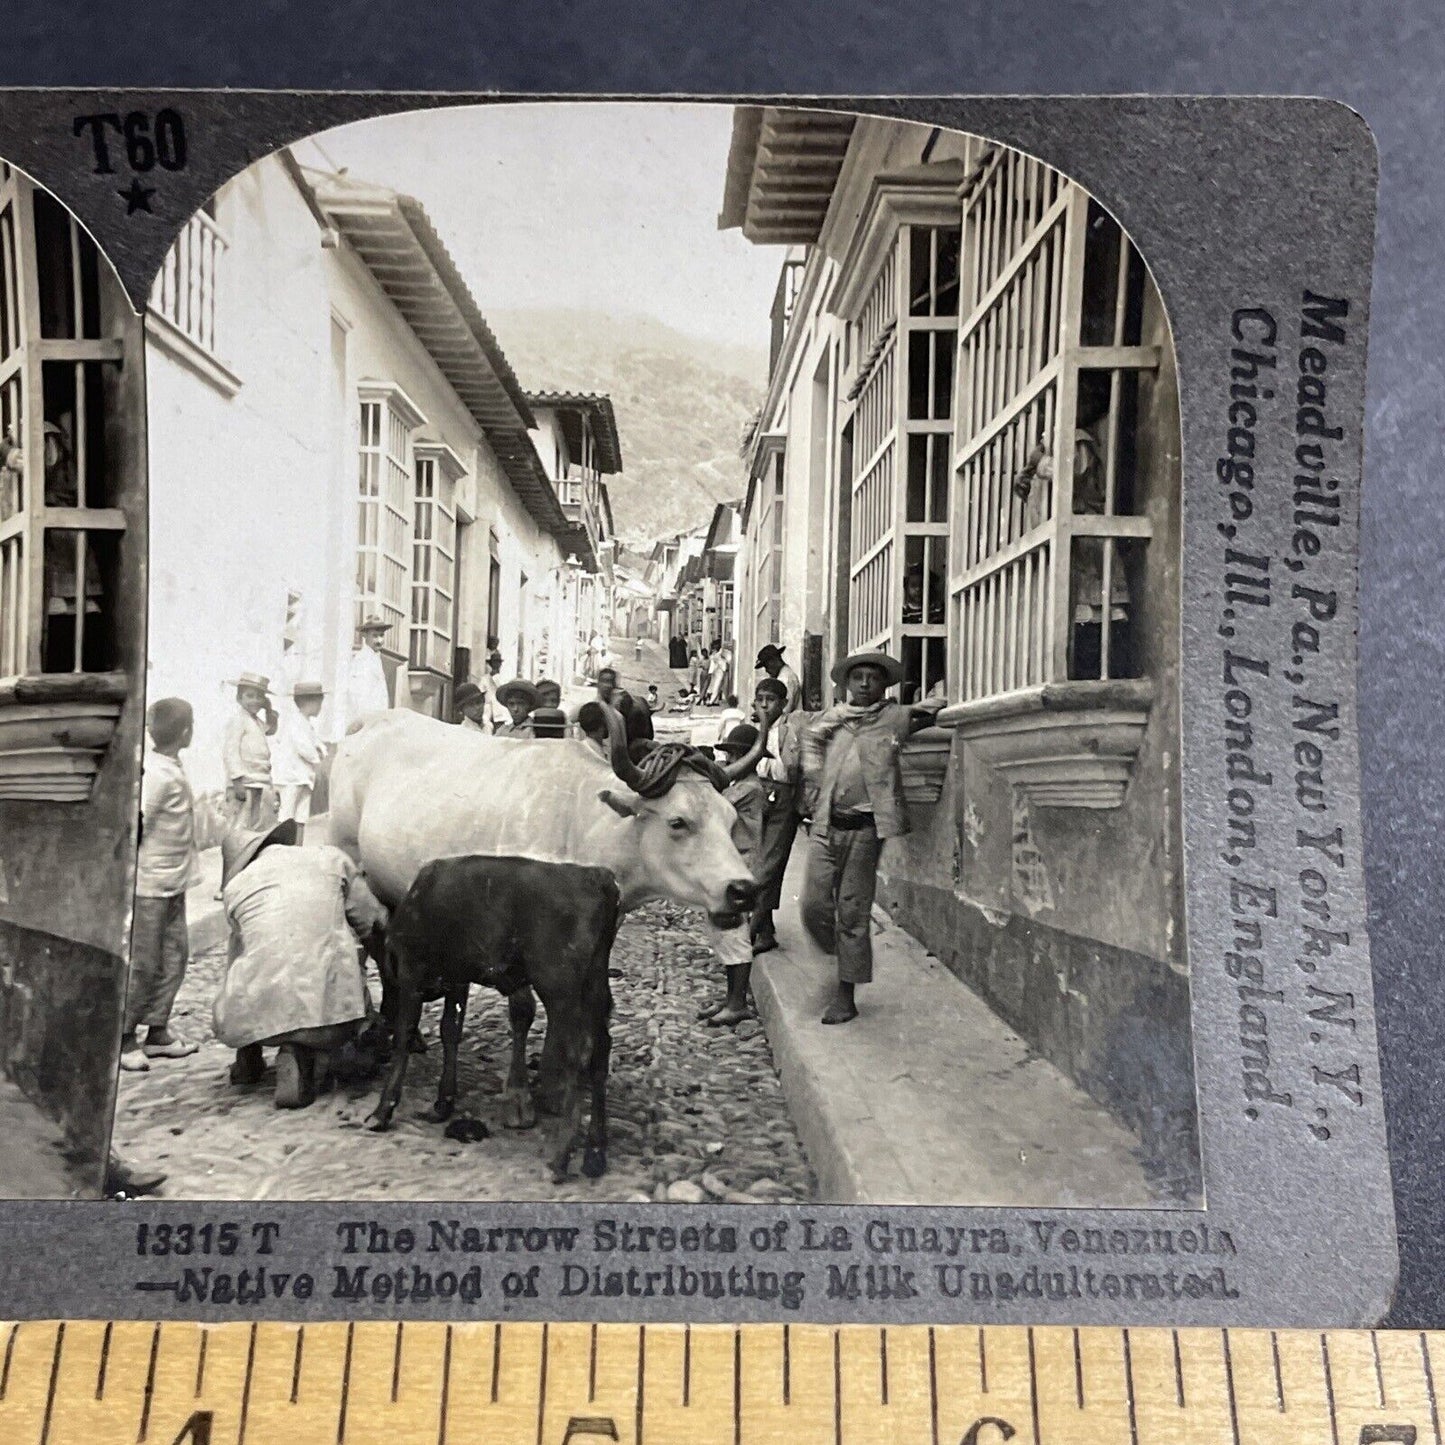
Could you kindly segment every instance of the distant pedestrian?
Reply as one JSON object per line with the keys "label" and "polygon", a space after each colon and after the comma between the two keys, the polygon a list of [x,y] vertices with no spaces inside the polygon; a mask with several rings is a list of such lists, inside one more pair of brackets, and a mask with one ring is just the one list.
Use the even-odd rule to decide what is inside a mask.
{"label": "distant pedestrian", "polygon": [[700,649],[693,648],[689,654],[689,691],[700,702],[705,701],[704,690],[707,673],[707,648]]}
{"label": "distant pedestrian", "polygon": [[271,705],[270,679],[258,674],[243,671],[236,681],[236,705],[223,733],[223,763],[234,826],[253,829],[276,820],[278,806],[273,782],[270,738],[277,732],[278,718]]}
{"label": "distant pedestrian", "polygon": [[864,652],[843,658],[832,671],[833,681],[845,690],[846,701],[827,709],[804,731],[805,810],[812,819],[802,902],[803,924],[822,950],[837,957],[837,986],[821,1022],[835,1026],[856,1018],[855,986],[872,981],[871,911],[876,891],[878,862],[884,840],[910,831],[899,764],[899,746],[914,731],[930,723],[943,701],[938,699],[910,708],[886,698],[885,691],[902,681],[903,670],[897,660],[881,652]]}
{"label": "distant pedestrian", "polygon": [[273,781],[279,794],[279,820],[295,820],[298,826],[298,843],[310,818],[311,802],[319,769],[325,756],[325,748],[316,722],[324,702],[324,688],[319,682],[303,682],[294,685],[291,706],[284,708],[273,747]]}
{"label": "distant pedestrian", "polygon": [[[147,1071],[150,1059],[183,1057],[197,1052],[197,1045],[173,1034],[169,1027],[173,1004],[183,982],[189,959],[186,892],[200,880],[193,794],[178,756],[193,737],[193,709],[180,698],[163,698],[152,704],[147,715],[149,742],[143,761],[141,796],[141,830],[138,850],[130,962],[120,1060],[122,1070]],[[140,1027],[147,1029],[143,1045],[139,1039]]]}
{"label": "distant pedestrian", "polygon": [[[768,730],[743,723],[735,726],[716,746],[729,782],[722,796],[733,805],[737,817],[732,830],[732,841],[755,876],[763,830],[765,806],[765,787],[756,774],[757,763],[767,752]],[[750,921],[745,918],[730,929],[721,929],[709,921],[705,929],[712,950],[725,968],[726,992],[723,1000],[700,1011],[698,1016],[712,1026],[733,1026],[747,1018],[752,956]]]}
{"label": "distant pedestrian", "polygon": [[644,645],[642,637],[640,635],[635,639],[634,650],[634,655],[635,661],[639,662],[643,659]]}
{"label": "distant pedestrian", "polygon": [[719,705],[724,695],[724,684],[727,668],[727,661],[720,645],[715,647],[708,658],[707,691],[707,704],[712,705]]}
{"label": "distant pedestrian", "polygon": [[755,663],[755,668],[764,672],[767,677],[781,681],[786,689],[787,698],[785,712],[791,713],[801,706],[801,681],[794,669],[785,662],[783,655],[785,648],[776,644],[768,643],[759,650]]}

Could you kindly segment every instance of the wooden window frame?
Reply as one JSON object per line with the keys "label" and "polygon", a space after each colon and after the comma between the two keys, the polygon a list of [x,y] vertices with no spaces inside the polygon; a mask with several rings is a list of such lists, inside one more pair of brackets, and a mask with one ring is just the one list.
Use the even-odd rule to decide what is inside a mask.
{"label": "wooden window frame", "polygon": [[[457,598],[455,593],[458,559],[457,487],[467,472],[462,460],[445,442],[415,439],[412,447],[415,479],[413,536],[412,541],[410,668],[450,678],[452,671],[452,652],[457,634]],[[447,624],[438,623],[439,603],[446,602]]]}
{"label": "wooden window frame", "polygon": [[[358,387],[358,407],[360,415],[355,623],[358,627],[369,615],[379,615],[392,623],[381,650],[399,661],[409,656],[415,472],[412,458],[414,433],[426,424],[425,415],[395,383],[366,381]],[[378,421],[373,442],[366,419],[373,408]],[[370,490],[368,464],[374,457],[376,490]],[[407,645],[402,645],[402,630],[407,630]]]}

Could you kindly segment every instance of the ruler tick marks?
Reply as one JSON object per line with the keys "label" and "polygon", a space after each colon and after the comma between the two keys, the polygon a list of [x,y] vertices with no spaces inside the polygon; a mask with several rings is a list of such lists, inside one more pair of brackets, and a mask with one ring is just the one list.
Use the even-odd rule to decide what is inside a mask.
{"label": "ruler tick marks", "polygon": [[302,1359],[304,1344],[304,1325],[298,1328],[295,1345],[290,1401],[293,1405],[298,1402]]}
{"label": "ruler tick marks", "polygon": [[197,1366],[194,1389],[194,1397],[199,1399],[203,1388],[208,1346],[209,1334],[206,1328],[202,1327],[199,1345]]}
{"label": "ruler tick marks", "polygon": [[593,1323],[590,1330],[588,1391],[588,1404],[595,1402],[597,1354],[597,1324]]}
{"label": "ruler tick marks", "polygon": [[1083,1409],[1085,1402],[1084,1397],[1081,1346],[1079,1331],[1076,1326],[1072,1331],[1076,1394],[1076,1404],[1079,1409]]}
{"label": "ruler tick marks", "polygon": [[1277,1332],[1272,1330],[1270,1334],[1277,1408],[1281,1414],[1286,1410]]}
{"label": "ruler tick marks", "polygon": [[398,1399],[403,1346],[403,1322],[399,1321],[396,1327],[394,1346],[393,1371],[391,1383],[391,1402],[396,1403]]}
{"label": "ruler tick marks", "polygon": [[735,1327],[734,1334],[733,1367],[734,1371],[733,1390],[734,1432],[734,1445],[740,1445],[742,1428],[742,1348],[741,1330]]}
{"label": "ruler tick marks", "polygon": [[154,1393],[156,1367],[160,1335],[160,1323],[154,1326],[152,1335],[147,1374],[144,1388],[142,1409],[137,1440],[142,1443],[147,1438],[152,1401]]}
{"label": "ruler tick marks", "polygon": [[113,1322],[107,1322],[103,1335],[95,1394],[95,1400],[101,1400],[104,1395],[113,1327]]}
{"label": "ruler tick marks", "polygon": [[1224,1328],[1221,1332],[1221,1339],[1232,1434],[1233,1445],[1240,1445],[1240,1435],[1232,1356],[1232,1349],[1228,1330]]}
{"label": "ruler tick marks", "polygon": [[928,1329],[928,1360],[929,1376],[931,1445],[939,1445],[939,1421],[937,1379],[935,1330],[931,1325]]}
{"label": "ruler tick marks", "polygon": [[790,1378],[790,1327],[786,1323],[783,1328],[782,1386],[783,1392],[783,1404],[791,1405]]}
{"label": "ruler tick marks", "polygon": [[1034,1330],[1030,1326],[1027,1333],[1030,1391],[1031,1416],[1034,1445],[1040,1445],[1039,1403]]}
{"label": "ruler tick marks", "polygon": [[341,1394],[339,1408],[337,1434],[337,1445],[342,1445],[345,1435],[349,1397],[349,1389],[354,1339],[354,1323],[348,1323],[347,1327],[345,1351],[341,1382]]}
{"label": "ruler tick marks", "polygon": [[880,1328],[880,1399],[882,1405],[887,1406],[889,1402],[888,1375],[888,1351],[887,1328]]}
{"label": "ruler tick marks", "polygon": [[1377,1334],[1372,1330],[1370,1334],[1377,1393],[1377,1403],[1381,1409],[1387,1408],[1387,1403],[1378,1338]]}
{"label": "ruler tick marks", "polygon": [[237,1445],[244,1445],[253,1380],[258,1326],[254,1321],[250,1327],[246,1368],[240,1410]]}
{"label": "ruler tick marks", "polygon": [[1132,1364],[1132,1351],[1129,1331],[1127,1327],[1122,1330],[1123,1346],[1123,1356],[1131,1445],[1139,1445],[1136,1402]]}
{"label": "ruler tick marks", "polygon": [[1328,1348],[1327,1336],[1321,1332],[1320,1339],[1321,1356],[1330,1418],[1333,1445],[1340,1445],[1332,1370]]}
{"label": "ruler tick marks", "polygon": [[985,1394],[989,1393],[985,1333],[983,1327],[978,1328],[978,1349],[981,1392]]}
{"label": "ruler tick marks", "polygon": [[497,1403],[499,1399],[500,1368],[502,1348],[502,1328],[500,1322],[494,1325],[493,1355],[490,1399],[493,1404]]}
{"label": "ruler tick marks", "polygon": [[445,1331],[445,1340],[442,1378],[440,1396],[438,1431],[438,1445],[446,1445],[446,1435],[449,1405],[449,1393],[453,1335],[453,1326],[447,1325]]}
{"label": "ruler tick marks", "polygon": [[536,1437],[537,1445],[543,1445],[545,1433],[545,1413],[549,1344],[549,1324],[543,1321],[541,1337],[539,1359],[539,1379],[537,1424]]}
{"label": "ruler tick marks", "polygon": [[841,1341],[839,1332],[836,1328],[833,1332],[833,1395],[834,1441],[836,1445],[842,1445],[841,1358]]}
{"label": "ruler tick marks", "polygon": [[1433,1435],[1436,1445],[1441,1445],[1442,1440],[1432,1367],[1426,1335],[1421,1331],[1419,1341],[1427,1396],[1430,1406]]}
{"label": "ruler tick marks", "polygon": [[0,1371],[0,1400],[4,1399],[8,1388],[13,1352],[20,1325],[16,1323],[11,1325],[4,1355],[3,1367]]}
{"label": "ruler tick marks", "polygon": [[66,1326],[62,1321],[57,1329],[40,1440],[40,1445],[48,1445],[53,1414],[61,1358]]}
{"label": "ruler tick marks", "polygon": [[685,1407],[690,1406],[691,1345],[690,1325],[686,1325],[684,1332],[683,1371],[683,1383],[682,1402]]}
{"label": "ruler tick marks", "polygon": [[635,1408],[635,1445],[642,1445],[644,1429],[645,1371],[645,1349],[646,1325],[640,1325],[638,1329],[638,1354]]}
{"label": "ruler tick marks", "polygon": [[1182,1370],[1182,1357],[1178,1329],[1171,1330],[1175,1378],[1177,1408],[1185,1408],[1186,1401]]}

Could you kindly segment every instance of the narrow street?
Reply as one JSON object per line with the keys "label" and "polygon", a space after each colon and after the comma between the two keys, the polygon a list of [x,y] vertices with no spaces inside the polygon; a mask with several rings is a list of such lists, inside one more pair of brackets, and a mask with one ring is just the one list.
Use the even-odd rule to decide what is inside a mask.
{"label": "narrow street", "polygon": [[[500,1126],[497,1107],[510,1046],[505,1008],[499,996],[473,989],[461,1051],[458,1115],[479,1119],[490,1132],[480,1143],[457,1143],[417,1116],[433,1099],[441,1061],[436,1005],[422,1019],[430,1050],[411,1060],[401,1107],[389,1134],[375,1135],[362,1126],[376,1099],[378,1083],[340,1084],[303,1111],[274,1108],[270,1075],[258,1088],[236,1088],[226,1078],[232,1056],[211,1034],[210,1009],[224,966],[225,948],[212,945],[194,957],[175,1012],[175,1028],[202,1047],[189,1059],[153,1061],[149,1073],[121,1073],[113,1146],[130,1162],[167,1172],[163,1197],[225,1199],[361,1199],[807,1201],[816,1187],[787,1111],[762,1024],[750,1019],[733,1031],[709,1028],[695,1020],[696,1009],[721,987],[720,973],[701,939],[697,915],[655,903],[628,917],[613,949],[613,1049],[609,1098],[609,1172],[597,1182],[576,1176],[554,1187],[545,1160],[547,1119],[534,1130],[515,1132]],[[539,1014],[529,1053],[540,1052],[543,1020]]]}

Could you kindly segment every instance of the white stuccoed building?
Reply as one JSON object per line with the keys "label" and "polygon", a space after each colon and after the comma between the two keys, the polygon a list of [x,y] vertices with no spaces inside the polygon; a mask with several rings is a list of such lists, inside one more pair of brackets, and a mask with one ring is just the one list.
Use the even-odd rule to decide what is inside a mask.
{"label": "white stuccoed building", "polygon": [[440,238],[417,201],[343,175],[305,168],[287,150],[261,161],[222,188],[179,237],[156,284],[147,318],[151,531],[148,696],[185,696],[197,713],[188,769],[202,788],[221,785],[220,738],[240,671],[266,674],[279,694],[303,679],[325,684],[324,733],[344,733],[345,678],[359,620],[377,613],[392,623],[382,650],[395,703],[448,717],[455,684],[485,675],[490,637],[502,656],[501,677],[550,675],[569,682],[576,667],[577,599],[599,566],[597,543],[582,518],[571,516],[532,439],[539,420]]}

